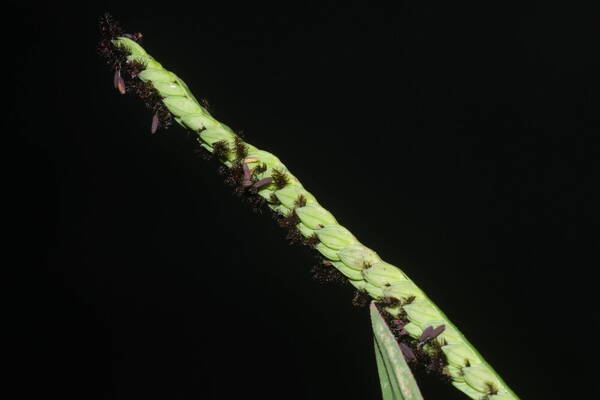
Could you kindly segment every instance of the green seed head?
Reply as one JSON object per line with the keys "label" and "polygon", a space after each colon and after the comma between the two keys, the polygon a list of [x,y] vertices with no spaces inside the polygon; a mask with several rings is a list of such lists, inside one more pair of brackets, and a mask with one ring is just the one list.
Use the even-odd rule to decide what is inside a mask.
{"label": "green seed head", "polygon": [[382,288],[397,282],[407,280],[407,278],[403,272],[396,267],[383,261],[380,261],[362,270],[362,274],[365,280],[374,285]]}
{"label": "green seed head", "polygon": [[315,233],[315,231],[309,228],[305,225],[301,223],[298,223],[296,226],[301,233],[304,237],[310,237],[314,235]]}
{"label": "green seed head", "polygon": [[513,397],[507,393],[497,393],[499,394],[488,396],[489,400],[514,400],[514,397]]}
{"label": "green seed head", "polygon": [[373,299],[377,300],[383,298],[383,293],[381,289],[375,286],[374,286],[363,280],[349,280],[350,283],[357,289],[366,291]]}
{"label": "green seed head", "polygon": [[118,37],[111,42],[116,46],[124,49],[132,55],[148,56],[147,52],[136,42],[126,37]]}
{"label": "green seed head", "polygon": [[404,305],[403,308],[406,312],[410,320],[410,321],[422,326],[429,321],[442,319],[442,317],[436,309],[432,306],[430,302],[426,301],[423,299],[415,299],[412,303]]}
{"label": "green seed head", "polygon": [[301,187],[297,185],[290,184],[282,189],[276,191],[275,195],[282,204],[289,208],[293,208],[296,206],[296,202],[302,195],[306,200],[306,202],[315,202],[315,199],[313,195]]}
{"label": "green seed head", "polygon": [[349,230],[339,225],[332,224],[316,230],[316,233],[320,241],[332,249],[339,250],[346,246],[348,246],[357,243],[356,239]]}
{"label": "green seed head", "polygon": [[166,70],[162,69],[146,69],[137,75],[142,81],[147,82],[152,82],[153,86],[157,83],[175,83],[174,77],[172,73]]}
{"label": "green seed head", "polygon": [[377,253],[361,244],[356,244],[354,245],[346,246],[339,252],[339,256],[342,261],[349,267],[360,271],[366,266],[371,266],[381,261]]}
{"label": "green seed head", "polygon": [[442,347],[442,351],[443,351],[450,365],[460,368],[464,367],[470,364],[474,364],[478,359],[474,352],[468,347],[462,343],[453,343]]}
{"label": "green seed head", "polygon": [[290,209],[286,207],[282,204],[275,205],[269,204],[269,207],[280,214],[284,216],[289,216],[291,209]]}
{"label": "green seed head", "polygon": [[435,339],[441,344],[450,344],[462,342],[463,339],[458,331],[453,325],[448,325],[447,321],[439,320],[434,320],[436,321],[431,321],[425,324],[426,325],[430,323],[435,327],[445,323],[446,329]]}
{"label": "green seed head", "polygon": [[455,382],[464,382],[464,378],[461,369],[451,365],[449,365],[445,367],[445,369],[450,376],[452,377]]}
{"label": "green seed head", "polygon": [[362,279],[362,276],[360,272],[354,269],[347,267],[344,262],[338,261],[332,261],[332,265],[348,278],[352,280],[358,280]]}
{"label": "green seed head", "polygon": [[411,281],[407,279],[403,280],[400,280],[393,283],[388,287],[384,288],[384,293],[388,296],[393,297],[399,299],[407,298],[413,296],[418,297],[422,297],[423,295],[422,291]]}
{"label": "green seed head", "polygon": [[404,328],[408,333],[411,337],[416,338],[420,337],[422,335],[423,331],[419,326],[414,323],[410,322],[404,326]]}
{"label": "green seed head", "polygon": [[462,382],[451,382],[453,383],[451,384],[464,393],[469,397],[474,400],[481,400],[483,396],[482,393],[477,391],[470,386],[465,382],[464,381],[464,377]]}
{"label": "green seed head", "polygon": [[215,127],[206,129],[199,133],[200,138],[205,142],[212,146],[217,142],[221,141],[225,141],[230,144],[233,144],[234,140],[233,134],[226,130],[221,127]]}
{"label": "green seed head", "polygon": [[178,96],[171,96],[163,99],[163,102],[170,112],[177,116],[184,116],[190,114],[198,114],[203,113],[203,111],[197,102],[193,100],[186,97]]}
{"label": "green seed head", "polygon": [[274,155],[268,152],[267,151],[249,148],[247,157],[252,158],[256,158],[258,159],[257,163],[263,163],[268,166],[275,168],[279,167],[283,165],[279,159]]}
{"label": "green seed head", "polygon": [[163,69],[162,65],[155,60],[150,56],[149,55],[145,56],[141,55],[130,55],[126,57],[129,62],[136,62],[143,65],[145,68],[143,69],[153,69],[158,70]]}
{"label": "green seed head", "polygon": [[197,132],[205,128],[214,128],[219,127],[219,123],[207,114],[198,114],[194,115],[188,115],[181,117],[182,123],[187,127],[192,130]]}
{"label": "green seed head", "polygon": [[338,251],[335,250],[330,248],[324,244],[322,243],[318,243],[315,247],[324,257],[332,261],[339,261],[340,259],[338,255]]}
{"label": "green seed head", "polygon": [[174,82],[154,82],[153,85],[157,90],[162,97],[173,96],[184,96],[186,92],[185,93],[185,89],[178,84]]}
{"label": "green seed head", "polygon": [[272,196],[274,193],[274,191],[263,187],[262,186],[260,190],[258,190],[257,194],[262,197],[268,202],[272,203]]}
{"label": "green seed head", "polygon": [[306,225],[312,229],[317,229],[322,226],[336,224],[337,222],[331,213],[318,204],[316,203],[310,203],[303,207],[299,207],[295,210],[298,216],[302,223]]}
{"label": "green seed head", "polygon": [[487,368],[480,364],[463,368],[464,379],[467,384],[476,390],[482,393],[488,393],[490,386],[497,391],[498,385],[495,376],[489,372]]}

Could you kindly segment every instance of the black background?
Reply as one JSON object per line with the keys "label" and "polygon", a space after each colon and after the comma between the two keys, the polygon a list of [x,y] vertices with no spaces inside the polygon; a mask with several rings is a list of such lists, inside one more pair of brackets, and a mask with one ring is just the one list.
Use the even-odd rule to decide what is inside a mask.
{"label": "black background", "polygon": [[[312,252],[289,244],[267,212],[257,216],[224,185],[213,164],[193,155],[191,140],[179,126],[150,135],[151,115],[135,97],[119,95],[112,86],[112,75],[96,54],[97,18],[108,9],[129,32],[144,32],[144,46],[155,58],[186,81],[196,96],[208,99],[216,118],[243,132],[248,142],[275,153],[336,218],[388,261],[401,267],[451,318],[522,399],[596,398],[598,311],[597,291],[598,139],[600,124],[599,24],[593,9],[573,4],[404,1],[391,8],[352,3],[284,2],[275,5],[197,2],[186,4],[167,2],[156,7],[138,2],[85,5],[20,5],[5,12],[4,56],[12,106],[3,120],[5,137],[18,139],[17,147],[5,146],[8,180],[14,186],[4,196],[13,200],[4,212],[19,223],[10,233],[18,257],[4,267],[19,274],[8,301],[15,336],[6,345],[17,354],[8,366],[18,379],[20,397],[29,398],[39,390],[47,397],[69,399],[232,398],[375,399],[380,397],[367,309],[353,307],[351,286],[322,285],[311,279]],[[418,377],[426,399],[463,399],[464,395],[427,377]]]}

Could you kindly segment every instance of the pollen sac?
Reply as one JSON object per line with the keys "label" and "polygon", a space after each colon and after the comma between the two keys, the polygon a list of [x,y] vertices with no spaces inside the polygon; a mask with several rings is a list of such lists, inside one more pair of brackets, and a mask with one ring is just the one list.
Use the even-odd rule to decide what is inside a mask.
{"label": "pollen sac", "polygon": [[399,346],[403,354],[407,361],[415,361],[416,359],[416,357],[414,353],[410,347],[404,343],[399,343]]}
{"label": "pollen sac", "polygon": [[296,212],[301,221],[311,229],[316,229],[320,227],[337,223],[336,219],[334,218],[332,214],[317,203],[310,203],[305,206],[296,208]]}
{"label": "pollen sac", "polygon": [[437,337],[442,333],[445,331],[446,327],[444,324],[442,324],[433,329],[433,331],[431,337],[432,339]]}
{"label": "pollen sac", "polygon": [[369,268],[362,269],[362,274],[365,280],[374,285],[380,287],[384,287],[399,281],[406,280],[407,278],[401,270],[394,266],[383,261],[381,261],[374,264]]}
{"label": "pollen sac", "polygon": [[478,358],[474,352],[467,346],[463,343],[453,343],[442,347],[442,350],[446,356],[449,364],[455,366],[459,368],[464,367],[469,364],[473,364],[477,362]]}
{"label": "pollen sac", "polygon": [[170,112],[178,116],[182,116],[188,114],[198,114],[203,112],[198,103],[193,100],[186,97],[178,96],[171,96],[163,99],[163,102]]}
{"label": "pollen sac", "polygon": [[[265,178],[263,178],[255,182],[252,186],[253,188],[258,189],[262,187],[266,186],[272,183],[273,181],[273,179],[269,177]],[[251,181],[247,181],[250,183],[251,183]]]}
{"label": "pollen sac", "polygon": [[332,225],[327,225],[320,229],[316,230],[316,233],[320,241],[327,246],[335,250],[341,250],[343,247],[357,243],[356,239],[349,230],[339,225],[335,224],[330,224]]}
{"label": "pollen sac", "polygon": [[186,93],[184,88],[183,88],[178,84],[174,82],[153,82],[153,85],[162,97],[173,96],[185,96]]}
{"label": "pollen sac", "polygon": [[149,82],[155,83],[164,82],[162,83],[174,82],[174,78],[172,73],[166,70],[162,69],[151,69],[149,68],[139,73],[138,77],[145,82],[151,81]]}
{"label": "pollen sac", "polygon": [[423,333],[419,339],[420,342],[424,343],[434,339],[438,337],[445,329],[445,325],[440,325],[436,327],[433,327],[436,325],[432,324],[425,324],[426,325],[422,326],[423,329]]}
{"label": "pollen sac", "polygon": [[486,367],[481,364],[463,368],[462,371],[464,375],[465,382],[476,390],[482,393],[488,393],[490,384],[491,384],[497,388],[498,386],[495,384],[496,380],[495,376]]}
{"label": "pollen sac", "polygon": [[411,297],[411,296],[418,297],[422,297],[423,293],[413,282],[407,279],[406,279],[389,284],[391,285],[384,288],[384,292],[387,296],[392,297],[399,299]]}
{"label": "pollen sac", "polygon": [[217,142],[221,141],[225,141],[230,144],[234,143],[233,142],[233,134],[230,132],[219,127],[211,128],[206,129],[199,133],[200,138],[205,142],[212,146]]}
{"label": "pollen sac", "polygon": [[372,265],[377,263],[381,260],[377,254],[377,253],[363,245],[358,243],[353,245],[347,246],[340,250],[339,255],[340,259],[349,267],[359,271],[363,269],[367,265]]}
{"label": "pollen sac", "polygon": [[151,127],[151,132],[152,134],[156,133],[157,130],[159,125],[159,119],[158,114],[155,113],[152,118]]}
{"label": "pollen sac", "polygon": [[442,319],[442,317],[436,309],[435,309],[431,303],[422,299],[417,299],[411,303],[403,306],[404,311],[406,312],[410,321],[422,326],[428,321]]}
{"label": "pollen sac", "polygon": [[318,243],[315,247],[323,256],[330,260],[335,261],[339,261],[340,259],[337,251],[330,248],[322,243]]}
{"label": "pollen sac", "polygon": [[434,329],[432,326],[427,326],[427,327],[423,329],[423,332],[419,338],[420,343],[421,342],[425,342],[432,338]]}
{"label": "pollen sac", "polygon": [[444,344],[458,343],[463,342],[455,328],[446,321],[442,319],[437,320],[431,320],[426,322],[421,325],[422,328],[425,329],[430,325],[434,330],[433,334],[436,336],[432,337],[439,343]]}
{"label": "pollen sac", "polygon": [[126,87],[125,82],[121,75],[119,70],[116,70],[114,76],[114,85],[117,89],[121,95],[126,94]]}
{"label": "pollen sac", "polygon": [[352,280],[358,280],[362,279],[362,276],[360,272],[350,268],[346,266],[343,262],[339,261],[331,261],[332,265],[342,273],[343,275]]}
{"label": "pollen sac", "polygon": [[282,204],[289,208],[295,208],[295,203],[299,196],[304,196],[308,202],[312,201],[312,202],[316,201],[313,195],[304,189],[296,185],[287,185],[287,186],[275,192],[275,195]]}

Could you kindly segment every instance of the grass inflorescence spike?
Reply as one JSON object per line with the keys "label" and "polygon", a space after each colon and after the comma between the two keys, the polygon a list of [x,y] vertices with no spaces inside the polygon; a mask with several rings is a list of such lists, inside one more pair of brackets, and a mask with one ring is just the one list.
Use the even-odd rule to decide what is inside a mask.
{"label": "grass inflorescence spike", "polygon": [[455,326],[412,280],[397,267],[385,261],[375,252],[363,244],[309,193],[298,180],[276,156],[247,142],[238,134],[210,114],[206,102],[199,103],[184,82],[172,72],[166,69],[141,47],[142,34],[126,34],[111,16],[105,14],[100,20],[101,36],[98,51],[113,72],[113,84],[119,93],[138,95],[152,112],[150,128],[151,133],[168,128],[173,120],[194,134],[201,154],[209,155],[220,164],[219,171],[238,194],[251,204],[254,211],[269,209],[281,226],[288,230],[288,240],[312,247],[321,261],[312,269],[313,277],[324,282],[349,282],[356,290],[353,304],[363,305],[368,297],[373,298],[399,344],[400,349],[413,366],[438,375],[471,398],[477,400],[519,400],[514,393]]}

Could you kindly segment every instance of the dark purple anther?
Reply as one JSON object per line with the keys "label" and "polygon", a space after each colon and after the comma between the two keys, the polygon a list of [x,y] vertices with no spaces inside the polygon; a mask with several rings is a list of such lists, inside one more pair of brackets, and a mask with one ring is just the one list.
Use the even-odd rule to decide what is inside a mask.
{"label": "dark purple anther", "polygon": [[116,70],[114,76],[114,81],[113,79],[114,86],[120,93],[121,94],[125,94],[126,90],[125,83],[120,73],[120,70]]}
{"label": "dark purple anther", "polygon": [[251,174],[250,170],[248,166],[245,162],[242,162],[243,174],[243,180],[242,184],[244,187],[248,187],[252,185]]}
{"label": "dark purple anther", "polygon": [[412,361],[416,360],[416,357],[414,353],[410,348],[410,347],[403,343],[399,343],[400,350],[401,350],[404,356],[407,360],[408,361]]}
{"label": "dark purple anther", "polygon": [[431,337],[432,339],[435,338],[441,334],[445,329],[445,325],[441,325],[439,326],[433,330]]}
{"label": "dark purple anther", "polygon": [[260,180],[255,183],[254,182],[253,188],[257,189],[261,187],[270,184],[272,181],[273,183],[273,178],[269,177],[268,177]]}
{"label": "dark purple anther", "polygon": [[419,339],[420,342],[425,342],[431,338],[434,330],[432,326],[428,326],[423,332]]}
{"label": "dark purple anther", "polygon": [[151,133],[154,134],[155,134],[158,128],[159,124],[159,118],[157,113],[155,113],[152,119],[151,128]]}

